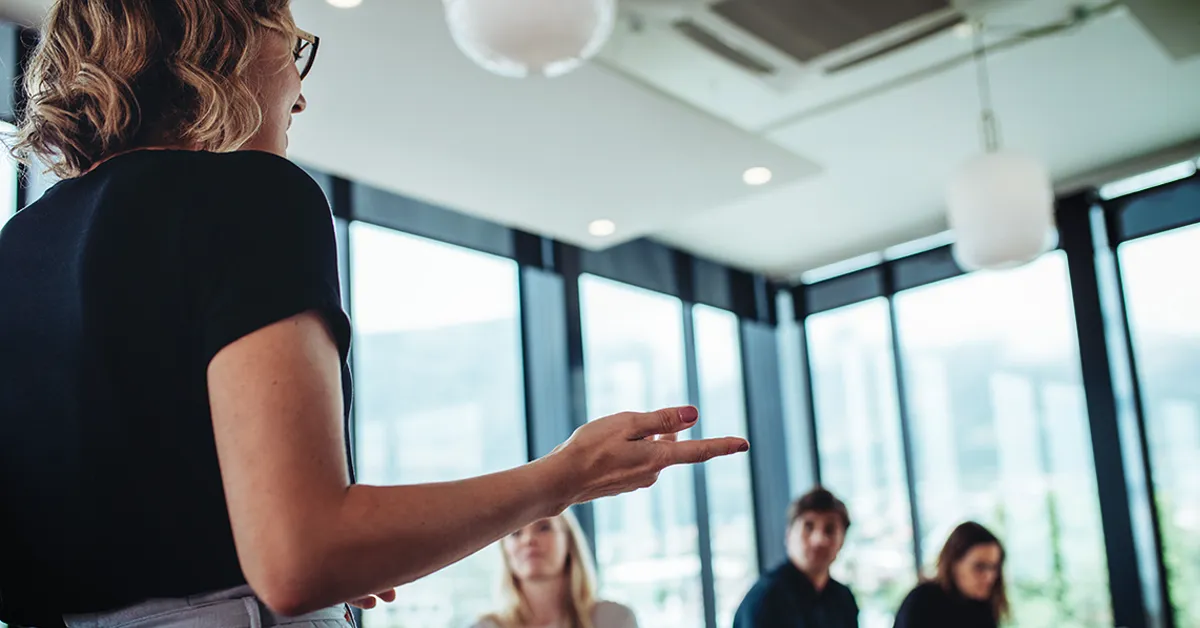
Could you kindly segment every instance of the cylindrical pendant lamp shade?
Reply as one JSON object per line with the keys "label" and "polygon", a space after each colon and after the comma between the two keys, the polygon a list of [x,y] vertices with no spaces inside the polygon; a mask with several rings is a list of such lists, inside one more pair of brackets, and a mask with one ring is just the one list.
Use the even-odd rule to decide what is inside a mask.
{"label": "cylindrical pendant lamp shade", "polygon": [[1057,234],[1054,222],[1054,192],[1048,171],[1036,159],[1010,152],[983,154],[965,163],[951,180],[946,190],[948,221],[956,239],[953,249],[955,259],[964,270],[1012,268],[1029,262],[1057,245]]}

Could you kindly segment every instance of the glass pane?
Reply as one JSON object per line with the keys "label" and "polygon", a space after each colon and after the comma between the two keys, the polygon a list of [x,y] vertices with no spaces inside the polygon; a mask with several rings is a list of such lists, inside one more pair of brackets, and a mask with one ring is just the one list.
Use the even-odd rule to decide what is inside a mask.
{"label": "glass pane", "polygon": [[[17,164],[8,151],[4,142],[0,142],[0,226],[1,228],[16,211],[17,173]],[[0,121],[0,138],[7,140],[12,137],[14,130],[13,126]]]}
{"label": "glass pane", "polygon": [[852,521],[845,545],[833,568],[833,577],[853,588],[860,604],[860,624],[865,628],[891,628],[895,611],[916,582],[909,501],[905,474],[887,301],[881,298],[813,315],[805,323],[809,347],[822,483],[847,503]]}
{"label": "glass pane", "polygon": [[[693,628],[704,625],[692,470],[682,466],[665,470],[654,488],[595,502],[596,550],[602,597],[630,605],[635,611],[640,625],[667,628]],[[626,410],[646,410],[687,404],[686,379],[682,324],[683,308],[678,299],[585,274],[580,279],[588,415],[595,418]]]}
{"label": "glass pane", "polygon": [[1143,404],[1152,471],[1172,603],[1178,626],[1200,626],[1200,602],[1195,593],[1200,590],[1200,388],[1195,384],[1200,378],[1200,286],[1184,276],[1200,262],[1200,226],[1194,226],[1122,244],[1118,250]]}
{"label": "glass pane", "polygon": [[[706,478],[718,626],[730,626],[739,604],[758,576],[757,553],[752,494],[750,459],[746,456],[719,458],[707,463]],[[738,318],[733,313],[698,304],[693,309],[700,406],[704,419],[698,426],[704,435],[748,437]]]}
{"label": "glass pane", "polygon": [[39,161],[35,161],[30,168],[26,169],[27,174],[25,192],[25,205],[31,204],[42,197],[49,189],[59,181],[56,175],[47,171],[45,166]]}
{"label": "glass pane", "polygon": [[965,520],[975,520],[991,528],[1006,545],[1009,559],[1004,570],[1016,625],[1032,628],[1112,625],[1107,571],[1091,447],[1065,256],[1055,251],[1024,267],[1004,272],[976,273],[901,293],[895,298],[911,423],[925,567],[931,567],[951,529]]}
{"label": "glass pane", "polygon": [[791,293],[781,290],[777,297],[778,324],[777,329],[777,344],[782,400],[781,415],[784,425],[784,435],[787,453],[788,483],[790,491],[794,496],[810,488],[815,483],[814,462],[812,452],[814,434],[811,428],[812,422],[808,405],[809,397],[807,370],[809,366],[804,360],[805,349],[802,326],[795,319],[794,304]]}
{"label": "glass pane", "polygon": [[[359,480],[368,484],[405,484],[462,479],[523,464],[527,456],[522,389],[522,367],[518,317],[517,266],[514,262],[360,223],[350,224],[355,335],[356,451]],[[364,624],[370,628],[392,627],[461,628],[491,610],[502,562],[495,551],[483,551],[445,570],[400,589],[397,601],[364,613]]]}

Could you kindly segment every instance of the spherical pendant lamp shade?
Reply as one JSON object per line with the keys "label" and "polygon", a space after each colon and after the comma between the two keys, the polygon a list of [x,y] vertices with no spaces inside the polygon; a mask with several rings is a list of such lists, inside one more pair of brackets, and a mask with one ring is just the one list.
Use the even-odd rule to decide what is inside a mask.
{"label": "spherical pendant lamp shade", "polygon": [[1054,223],[1054,192],[1048,171],[1036,160],[1019,154],[1001,152],[982,155],[965,163],[952,179],[946,190],[949,225],[957,237],[952,251],[958,264],[965,270],[1012,268],[1029,262],[1057,245],[1057,233]]}
{"label": "spherical pendant lamp shade", "polygon": [[598,52],[612,34],[616,12],[616,0],[445,0],[447,20],[453,40],[465,55],[484,68],[501,76],[522,77],[533,75],[558,76],[574,70]]}

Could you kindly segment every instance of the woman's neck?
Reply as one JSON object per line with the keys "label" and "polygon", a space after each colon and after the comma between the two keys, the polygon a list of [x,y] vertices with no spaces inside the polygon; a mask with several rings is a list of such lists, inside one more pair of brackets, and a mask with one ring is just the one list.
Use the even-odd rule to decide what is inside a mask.
{"label": "woman's neck", "polygon": [[527,602],[532,615],[529,628],[539,628],[545,626],[559,626],[567,615],[567,603],[566,578],[559,577],[540,580],[526,581],[522,583],[522,591]]}

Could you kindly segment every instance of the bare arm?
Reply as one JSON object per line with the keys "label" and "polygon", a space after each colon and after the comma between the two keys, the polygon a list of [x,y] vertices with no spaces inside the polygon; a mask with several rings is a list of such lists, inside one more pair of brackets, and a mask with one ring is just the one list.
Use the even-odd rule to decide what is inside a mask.
{"label": "bare arm", "polygon": [[342,434],[340,372],[337,350],[320,317],[310,312],[276,323],[228,345],[209,364],[208,377],[216,442],[239,560],[253,590],[273,609],[288,616],[362,597],[409,582],[444,567],[492,543],[522,525],[560,512],[572,504],[651,485],[666,465],[702,461],[744,449],[745,441],[733,438],[677,442],[652,438],[691,427],[690,414],[675,411],[620,415],[589,423],[550,456],[509,471],[456,482],[394,487],[349,486]]}

